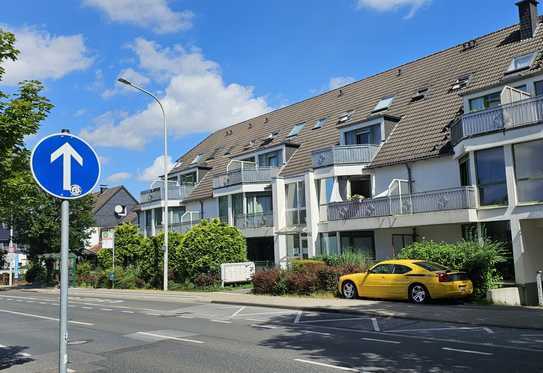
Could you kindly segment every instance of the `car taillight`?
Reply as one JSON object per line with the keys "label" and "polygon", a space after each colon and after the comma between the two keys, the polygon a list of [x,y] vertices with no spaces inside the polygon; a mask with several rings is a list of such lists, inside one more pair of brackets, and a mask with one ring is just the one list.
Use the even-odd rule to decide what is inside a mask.
{"label": "car taillight", "polygon": [[449,277],[448,277],[447,273],[441,272],[439,273],[438,274],[438,278],[439,282],[447,282],[449,281]]}

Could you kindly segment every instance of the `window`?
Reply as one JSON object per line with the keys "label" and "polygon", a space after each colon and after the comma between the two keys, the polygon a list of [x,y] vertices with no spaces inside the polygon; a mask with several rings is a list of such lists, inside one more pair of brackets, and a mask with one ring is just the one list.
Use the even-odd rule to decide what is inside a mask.
{"label": "window", "polygon": [[394,269],[394,265],[390,264],[379,264],[371,269],[371,273],[380,274],[393,274]]}
{"label": "window", "polygon": [[222,146],[215,148],[212,153],[208,156],[206,160],[210,160],[215,158],[216,156],[223,148]]}
{"label": "window", "polygon": [[314,127],[313,128],[313,129],[317,129],[323,127],[325,123],[327,118],[322,118],[318,120],[317,120]]}
{"label": "window", "polygon": [[247,205],[247,214],[252,214],[269,213],[273,210],[272,203],[272,198],[271,194],[267,193],[246,193]]}
{"label": "window", "polygon": [[234,146],[230,146],[225,152],[224,155],[228,155],[232,153],[232,152],[235,147],[235,145],[232,145]]}
{"label": "window", "polygon": [[381,111],[388,109],[394,100],[394,96],[389,96],[382,98],[377,104],[373,110],[372,113],[378,112]]}
{"label": "window", "polygon": [[392,237],[392,242],[394,253],[395,254],[399,253],[402,249],[408,246],[413,243],[413,235],[409,234],[393,234]]}
{"label": "window", "polygon": [[305,192],[305,183],[302,181],[298,182],[290,183],[285,185],[286,195],[286,203],[287,225],[291,226],[294,225],[306,225],[306,215]]}
{"label": "window", "polygon": [[513,59],[507,70],[507,73],[515,72],[521,70],[529,68],[532,64],[535,57],[535,53],[531,53],[526,55],[520,56],[513,58]]}
{"label": "window", "polygon": [[424,87],[417,90],[415,94],[412,96],[411,100],[414,101],[418,101],[423,99],[427,97],[429,93],[429,89],[428,87]]}
{"label": "window", "polygon": [[517,197],[519,202],[538,202],[543,201],[543,161],[543,140],[540,140],[513,145],[514,154],[515,172],[517,187]]}
{"label": "window", "polygon": [[296,234],[292,235],[286,235],[287,251],[287,256],[291,258],[308,258],[308,243],[306,234]]}
{"label": "window", "polygon": [[339,255],[339,252],[337,242],[337,237],[335,232],[330,233],[320,233],[320,245],[319,247],[320,251],[320,255],[324,256],[325,255],[332,256]]}
{"label": "window", "polygon": [[281,165],[283,163],[282,158],[282,153],[281,149],[276,151],[270,152],[258,155],[258,161],[259,167],[277,167]]}
{"label": "window", "polygon": [[381,127],[378,123],[377,125],[368,126],[351,131],[345,132],[344,137],[346,145],[363,144],[381,144]]}
{"label": "window", "polygon": [[477,151],[475,154],[477,178],[477,182],[479,191],[480,205],[506,205],[508,201],[505,170],[504,152],[502,147],[488,149]]}
{"label": "window", "polygon": [[410,272],[412,269],[410,267],[403,265],[394,265],[394,274],[404,274]]}
{"label": "window", "polygon": [[228,221],[228,214],[229,216],[228,209],[228,196],[220,196],[218,201],[219,207],[219,217],[221,221],[226,222]]}
{"label": "window", "polygon": [[521,91],[528,93],[528,89],[526,84],[521,84],[523,85],[515,86],[514,88]]}
{"label": "window", "polygon": [[342,124],[347,122],[351,119],[354,112],[354,110],[349,110],[351,111],[348,111],[339,116],[338,120],[338,124]]}
{"label": "window", "polygon": [[203,158],[203,154],[198,154],[193,160],[191,163],[191,164],[195,164],[201,162],[202,158]]}
{"label": "window", "polygon": [[272,142],[275,137],[277,136],[278,132],[272,132],[264,139],[262,141],[260,146],[263,146],[268,144]]}
{"label": "window", "polygon": [[469,156],[465,156],[459,160],[460,176],[461,186],[467,186],[471,185],[470,167],[469,160]]}
{"label": "window", "polygon": [[540,96],[543,95],[543,79],[542,81],[538,81],[534,83],[535,93],[536,96]]}
{"label": "window", "polygon": [[425,269],[432,272],[442,271],[446,271],[449,269],[446,267],[436,263],[428,262],[420,261],[422,262],[417,262],[415,263],[416,265]]}
{"label": "window", "polygon": [[195,184],[197,181],[196,172],[192,172],[192,173],[180,175],[180,181],[181,185],[188,184]]}
{"label": "window", "polygon": [[473,112],[487,109],[499,106],[501,105],[501,100],[500,93],[496,92],[491,94],[469,100],[469,106],[470,112]]}
{"label": "window", "polygon": [[365,256],[370,259],[375,259],[375,254],[374,237],[373,232],[363,231],[349,231],[347,232],[340,232],[340,238],[341,248],[342,252],[346,252],[350,251],[359,253]]}
{"label": "window", "polygon": [[454,91],[462,89],[466,87],[469,83],[470,79],[470,75],[465,75],[461,76],[457,79],[456,80],[451,87],[451,91]]}
{"label": "window", "polygon": [[290,132],[287,137],[292,137],[296,136],[301,132],[305,125],[305,123],[301,123],[295,125]]}

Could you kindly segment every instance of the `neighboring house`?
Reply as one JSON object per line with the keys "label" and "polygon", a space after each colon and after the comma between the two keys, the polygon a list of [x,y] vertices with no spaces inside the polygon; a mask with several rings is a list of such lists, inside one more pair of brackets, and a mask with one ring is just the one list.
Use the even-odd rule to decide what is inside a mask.
{"label": "neighboring house", "polygon": [[[241,229],[247,239],[249,259],[284,265],[292,258],[331,254],[353,249],[377,260],[391,257],[412,241],[425,239],[452,242],[484,232],[493,238],[507,241],[513,256],[509,269],[503,269],[520,288],[527,302],[533,301],[536,291],[535,281],[536,271],[543,268],[541,241],[543,234],[543,34],[535,0],[523,0],[518,3],[521,24],[508,27],[353,83],[215,132],[178,159],[169,176],[170,220],[174,231],[184,231],[201,219],[217,217]],[[163,188],[159,185],[141,193],[139,224],[145,234],[153,235],[162,229],[164,198]]]}
{"label": "neighboring house", "polygon": [[102,231],[113,229],[119,225],[126,222],[137,223],[137,215],[134,209],[139,203],[124,186],[120,186],[109,188],[101,186],[99,192],[93,193],[94,201],[94,206],[92,211],[96,223],[95,227],[91,228],[91,236],[86,247],[86,251],[93,254],[97,253],[101,249]]}

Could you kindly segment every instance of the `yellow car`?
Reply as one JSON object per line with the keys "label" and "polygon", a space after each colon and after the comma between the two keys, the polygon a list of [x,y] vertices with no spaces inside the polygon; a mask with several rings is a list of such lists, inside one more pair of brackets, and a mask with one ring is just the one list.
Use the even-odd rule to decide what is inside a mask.
{"label": "yellow car", "polygon": [[473,286],[466,273],[451,270],[441,265],[421,260],[389,260],[380,262],[372,267],[367,272],[344,275],[340,277],[338,284],[338,290],[343,297],[350,299],[361,297],[385,299],[409,300],[415,303],[426,303],[429,299],[448,298],[462,298],[470,296],[473,292]]}

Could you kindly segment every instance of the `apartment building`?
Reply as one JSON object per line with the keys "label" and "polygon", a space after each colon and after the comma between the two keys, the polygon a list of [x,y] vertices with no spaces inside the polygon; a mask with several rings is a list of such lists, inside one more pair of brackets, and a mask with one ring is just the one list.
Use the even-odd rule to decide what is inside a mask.
{"label": "apartment building", "polygon": [[[507,243],[513,260],[503,270],[506,277],[517,284],[526,302],[533,302],[536,293],[535,272],[543,267],[543,34],[535,0],[523,0],[518,3],[519,24],[497,31],[353,83],[215,132],[178,159],[169,176],[169,207],[172,230],[183,232],[202,219],[217,218],[240,229],[247,238],[249,259],[283,266],[292,258],[338,253],[347,249],[360,251],[377,260],[391,257],[411,242],[425,239],[450,242],[484,234]],[[139,224],[146,235],[153,235],[162,229],[164,199],[163,186],[161,181],[141,193]]]}

